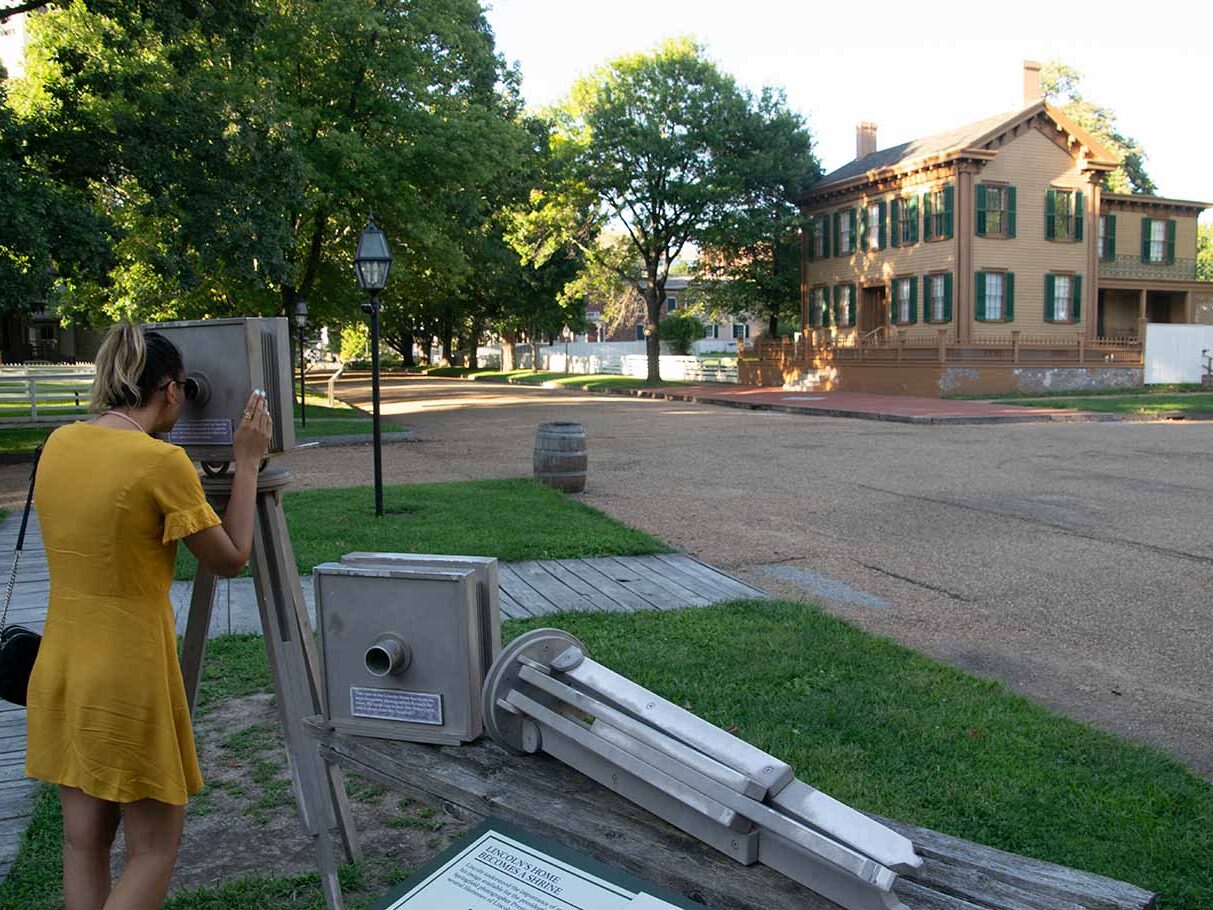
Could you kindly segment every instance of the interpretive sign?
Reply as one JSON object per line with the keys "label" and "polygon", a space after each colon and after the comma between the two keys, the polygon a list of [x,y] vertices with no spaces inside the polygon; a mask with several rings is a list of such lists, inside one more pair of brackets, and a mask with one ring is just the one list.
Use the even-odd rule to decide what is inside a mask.
{"label": "interpretive sign", "polygon": [[171,444],[182,446],[220,446],[231,445],[233,441],[232,420],[219,418],[199,419],[179,418],[171,432],[167,434],[167,439]]}
{"label": "interpretive sign", "polygon": [[673,910],[677,908],[703,910],[702,906],[651,885],[545,839],[538,838],[492,818],[454,844],[392,895],[375,905],[375,910]]}

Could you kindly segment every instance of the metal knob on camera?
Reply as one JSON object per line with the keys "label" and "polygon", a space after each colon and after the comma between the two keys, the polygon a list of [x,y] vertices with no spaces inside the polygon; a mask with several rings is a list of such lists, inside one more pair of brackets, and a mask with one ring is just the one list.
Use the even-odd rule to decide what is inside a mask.
{"label": "metal knob on camera", "polygon": [[406,671],[412,660],[411,649],[404,640],[395,635],[386,634],[379,637],[365,652],[365,665],[368,672],[377,677],[402,674]]}

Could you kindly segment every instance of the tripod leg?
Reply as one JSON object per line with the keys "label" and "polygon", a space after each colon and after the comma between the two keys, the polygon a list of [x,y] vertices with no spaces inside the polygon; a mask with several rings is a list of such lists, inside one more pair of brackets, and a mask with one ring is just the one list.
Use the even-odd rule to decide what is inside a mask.
{"label": "tripod leg", "polygon": [[183,646],[181,666],[188,706],[192,717],[196,705],[197,693],[202,673],[205,647],[211,620],[216,579],[214,575],[199,563],[193,586]]}

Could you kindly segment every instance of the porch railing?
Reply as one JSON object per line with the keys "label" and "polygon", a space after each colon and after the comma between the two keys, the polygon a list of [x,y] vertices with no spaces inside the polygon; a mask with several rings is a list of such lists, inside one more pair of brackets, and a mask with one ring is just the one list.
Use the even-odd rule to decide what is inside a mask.
{"label": "porch railing", "polygon": [[1143,262],[1140,255],[1118,255],[1110,260],[1100,260],[1099,265],[1099,276],[1103,278],[1138,280],[1197,280],[1197,264],[1195,258],[1177,258],[1170,262]]}

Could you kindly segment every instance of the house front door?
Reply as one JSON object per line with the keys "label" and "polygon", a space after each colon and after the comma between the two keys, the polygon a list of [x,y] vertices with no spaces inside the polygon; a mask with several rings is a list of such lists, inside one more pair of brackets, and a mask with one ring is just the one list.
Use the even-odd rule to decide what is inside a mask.
{"label": "house front door", "polygon": [[861,335],[865,335],[885,325],[884,305],[885,287],[870,287],[862,289],[858,326]]}

